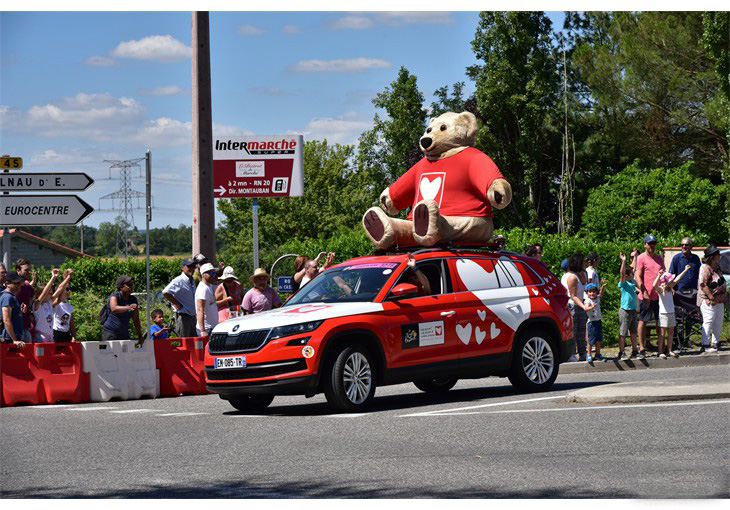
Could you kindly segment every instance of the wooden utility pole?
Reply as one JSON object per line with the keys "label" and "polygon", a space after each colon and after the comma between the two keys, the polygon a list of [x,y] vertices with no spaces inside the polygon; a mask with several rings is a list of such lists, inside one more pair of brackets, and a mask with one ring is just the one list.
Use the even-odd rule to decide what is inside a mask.
{"label": "wooden utility pole", "polygon": [[212,161],[212,124],[209,19],[209,12],[192,12],[192,95],[193,99],[192,120],[193,153],[192,158],[192,203],[193,207],[192,244],[194,254],[202,253],[212,262],[216,261],[215,242],[215,220]]}

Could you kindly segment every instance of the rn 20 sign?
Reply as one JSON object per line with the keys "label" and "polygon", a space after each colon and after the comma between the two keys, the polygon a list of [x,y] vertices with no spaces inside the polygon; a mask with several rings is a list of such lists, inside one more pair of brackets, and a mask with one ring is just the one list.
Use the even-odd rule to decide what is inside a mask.
{"label": "rn 20 sign", "polygon": [[248,198],[292,196],[303,196],[303,135],[275,135],[273,136],[251,136],[215,139],[213,157],[214,193],[215,198]]}

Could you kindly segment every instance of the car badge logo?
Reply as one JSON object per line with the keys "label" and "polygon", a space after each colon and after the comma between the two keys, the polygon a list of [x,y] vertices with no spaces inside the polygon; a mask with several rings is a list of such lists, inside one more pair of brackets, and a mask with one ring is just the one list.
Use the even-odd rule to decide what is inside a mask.
{"label": "car badge logo", "polygon": [[237,332],[240,327],[240,325],[237,325],[233,327],[232,332]]}

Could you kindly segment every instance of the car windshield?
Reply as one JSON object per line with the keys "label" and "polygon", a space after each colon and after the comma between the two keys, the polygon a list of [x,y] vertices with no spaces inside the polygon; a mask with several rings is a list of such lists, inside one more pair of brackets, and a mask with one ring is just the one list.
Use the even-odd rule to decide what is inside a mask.
{"label": "car windshield", "polygon": [[372,302],[398,265],[398,263],[371,263],[354,265],[330,270],[319,275],[304,286],[287,302],[287,306],[315,302]]}

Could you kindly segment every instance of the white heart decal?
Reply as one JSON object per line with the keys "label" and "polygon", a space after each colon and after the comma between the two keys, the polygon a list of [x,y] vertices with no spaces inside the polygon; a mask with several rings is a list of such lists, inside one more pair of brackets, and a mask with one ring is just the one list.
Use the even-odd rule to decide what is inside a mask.
{"label": "white heart decal", "polygon": [[421,181],[419,186],[422,198],[425,200],[429,199],[433,199],[437,196],[442,184],[442,178],[438,177],[432,181],[429,181],[427,177],[423,177]]}
{"label": "white heart decal", "polygon": [[533,288],[531,289],[534,295],[537,296],[538,294],[538,290],[535,288]]}
{"label": "white heart decal", "polygon": [[496,325],[496,323],[492,323],[491,326],[490,333],[491,339],[495,339],[501,332],[501,331]]}
{"label": "white heart decal", "polygon": [[550,305],[550,303],[549,299],[545,298],[543,298],[545,302],[549,305]]}
{"label": "white heart decal", "polygon": [[477,313],[479,317],[482,321],[485,321],[486,317],[486,310],[477,310]]}
{"label": "white heart decal", "polygon": [[464,326],[458,324],[456,325],[456,329],[457,335],[462,342],[467,346],[471,338],[472,327],[471,323]]}
{"label": "white heart decal", "polygon": [[481,344],[481,343],[484,339],[486,335],[486,331],[481,331],[479,327],[476,327],[475,332],[475,336],[477,344]]}

